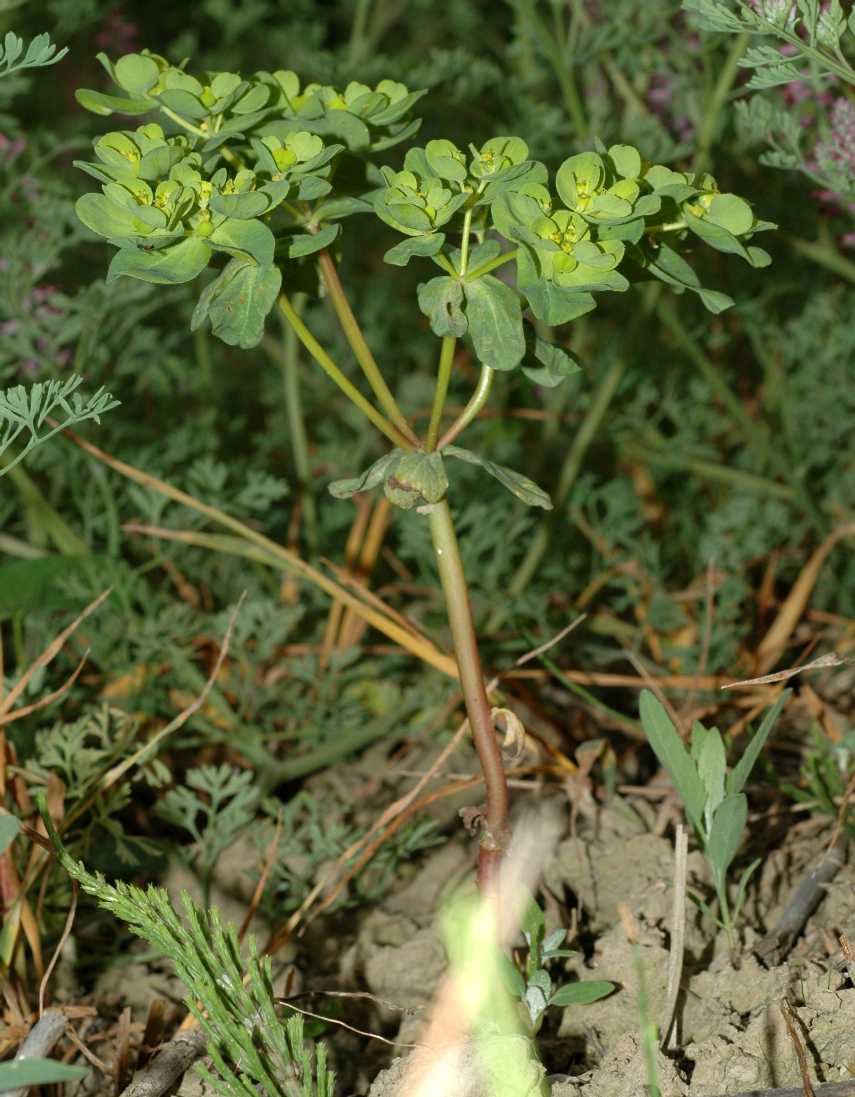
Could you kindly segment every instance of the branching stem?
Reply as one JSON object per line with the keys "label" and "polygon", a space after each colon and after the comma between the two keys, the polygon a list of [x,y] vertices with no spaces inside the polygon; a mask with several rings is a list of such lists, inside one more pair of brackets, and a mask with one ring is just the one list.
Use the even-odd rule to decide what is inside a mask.
{"label": "branching stem", "polygon": [[408,437],[404,436],[401,431],[384,417],[347,378],[312,334],[293,307],[286,294],[282,293],[278,300],[279,309],[303,345],[330,378],[362,413],[396,446],[407,451],[412,451],[415,447]]}
{"label": "branching stem", "polygon": [[399,432],[413,444],[417,441],[416,437],[394,398],[366,341],[342,286],[336,267],[327,249],[319,251],[318,261],[323,279],[344,334],[366,378],[380,405]]}

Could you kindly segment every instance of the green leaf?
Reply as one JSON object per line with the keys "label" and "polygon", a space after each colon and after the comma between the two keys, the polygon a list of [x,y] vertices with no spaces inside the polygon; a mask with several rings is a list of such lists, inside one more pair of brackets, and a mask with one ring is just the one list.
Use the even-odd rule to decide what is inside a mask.
{"label": "green leaf", "polygon": [[98,235],[115,240],[129,240],[145,234],[151,230],[130,209],[113,201],[104,195],[96,193],[88,193],[81,196],[75,204],[76,215],[85,226]]}
{"label": "green leaf", "polygon": [[791,696],[792,690],[785,690],[765,716],[757,732],[752,738],[739,761],[728,777],[726,786],[728,794],[733,795],[741,792],[745,785],[756,761],[782,709]]}
{"label": "green leaf", "polygon": [[176,284],[191,281],[207,267],[211,256],[211,248],[200,237],[190,237],[170,247],[155,251],[127,248],[120,248],[110,263],[106,278],[108,285],[122,276],[132,277],[145,282],[160,284]]}
{"label": "green leaf", "polygon": [[521,1000],[524,996],[526,988],[525,981],[521,973],[511,959],[502,952],[499,952],[496,958],[500,976],[505,988],[510,995]]}
{"label": "green leaf", "polygon": [[114,67],[114,77],[119,86],[133,95],[143,95],[158,82],[160,71],[158,65],[152,58],[139,54],[130,53],[123,56],[116,61]]}
{"label": "green leaf", "polygon": [[66,1082],[80,1079],[86,1075],[86,1069],[47,1059],[17,1059],[0,1064],[0,1091]]}
{"label": "green leaf", "polygon": [[259,191],[251,191],[240,194],[215,194],[211,196],[209,206],[212,211],[227,218],[250,219],[258,217],[268,209],[269,199],[267,195]]}
{"label": "green leaf", "polygon": [[465,462],[482,467],[487,473],[496,479],[517,498],[527,506],[536,506],[546,510],[552,510],[552,502],[547,493],[527,477],[507,467],[499,465],[468,450],[447,444],[442,450],[443,455],[456,458]]}
{"label": "green leaf", "polygon": [[762,864],[763,858],[755,858],[743,871],[740,876],[734,897],[732,914],[734,919],[738,918],[745,900],[745,896],[748,884],[758,867]]}
{"label": "green leaf", "polygon": [[211,323],[212,333],[226,343],[247,349],[256,346],[263,334],[265,319],[274,305],[281,286],[281,272],[272,264],[264,266],[233,258],[216,279],[205,288],[193,313],[191,329],[195,331],[207,318]]}
{"label": "green leaf", "polygon": [[217,227],[206,239],[211,246],[239,258],[248,256],[254,259],[261,267],[271,266],[274,258],[275,238],[267,225],[258,220],[231,219],[226,221]]}
{"label": "green leaf", "polygon": [[604,980],[591,980],[566,984],[558,988],[549,1000],[548,1005],[562,1007],[589,1004],[602,998],[613,992],[616,988],[614,983]]}
{"label": "green leaf", "polygon": [[17,817],[10,815],[2,814],[0,817],[0,854],[4,853],[12,843],[20,831],[21,827],[21,822]]}
{"label": "green leaf", "polygon": [[207,118],[210,112],[195,95],[185,89],[177,88],[164,90],[155,97],[159,102],[169,109],[187,119],[199,121]]}
{"label": "green leaf", "polygon": [[580,371],[582,367],[567,351],[560,347],[549,343],[537,336],[534,342],[534,357],[541,363],[541,367],[523,366],[523,372],[533,383],[550,388],[555,387],[568,377]]}
{"label": "green leaf", "polygon": [[124,98],[103,93],[93,90],[80,88],[75,90],[75,97],[78,103],[85,109],[97,115],[104,116],[109,116],[115,113],[133,116],[144,114],[154,109],[155,105],[152,101],[142,98]]}
{"label": "green leaf", "polygon": [[704,786],[692,761],[661,702],[649,690],[643,690],[640,697],[640,715],[644,731],[657,758],[670,777],[683,803],[688,819],[699,834],[703,834],[703,816],[706,797]]}
{"label": "green leaf", "polygon": [[747,821],[748,808],[746,795],[740,793],[725,798],[719,806],[713,817],[711,829],[706,843],[705,854],[712,870],[718,891],[723,887],[728,869],[740,846]]}
{"label": "green leaf", "polygon": [[528,939],[530,950],[537,950],[538,954],[542,943],[545,930],[545,915],[533,895],[526,888],[526,902],[520,922],[520,928]]}
{"label": "green leaf", "polygon": [[445,497],[448,487],[448,482],[441,453],[436,451],[429,453],[406,453],[402,455],[393,470],[387,473],[384,484],[384,493],[390,502],[402,509],[410,510],[423,505],[436,503]]}
{"label": "green leaf", "polygon": [[733,194],[717,194],[712,199],[707,210],[706,219],[711,222],[727,230],[735,236],[742,235],[750,230],[754,222],[754,216],[750,206],[745,200]]}
{"label": "green leaf", "polygon": [[415,237],[408,237],[387,251],[383,257],[384,261],[392,265],[402,267],[406,266],[412,257],[427,257],[435,255],[440,251],[445,241],[445,235],[441,233],[436,233],[425,236]]}
{"label": "green leaf", "polygon": [[750,253],[746,249],[744,245],[730,232],[725,228],[712,222],[707,218],[699,218],[692,214],[684,205],[682,209],[683,217],[689,229],[707,244],[715,249],[725,253],[738,255],[753,265]]}
{"label": "green leaf", "polygon": [[696,762],[697,772],[706,791],[706,800],[704,810],[705,822],[708,830],[714,812],[724,798],[726,762],[725,750],[721,735],[716,728],[705,729],[701,740]]}
{"label": "green leaf", "polygon": [[522,314],[519,296],[510,286],[491,275],[486,275],[474,282],[465,282],[464,289],[467,300],[466,319],[477,357],[482,364],[496,370],[506,371],[514,369],[521,361],[525,352],[525,341],[522,323]]}
{"label": "green leaf", "polygon": [[665,243],[661,243],[655,252],[644,250],[642,265],[663,282],[696,292],[708,310],[717,314],[733,305],[733,299],[724,293],[703,288],[696,273],[678,253]]}
{"label": "green leaf", "polygon": [[417,292],[420,309],[430,319],[432,331],[440,337],[451,336],[460,337],[467,331],[466,317],[460,307],[463,300],[463,289],[458,279],[447,276],[438,276],[425,283],[419,284]]}
{"label": "green leaf", "polygon": [[593,310],[596,306],[596,301],[590,293],[577,291],[560,287],[551,282],[542,281],[525,286],[523,290],[535,316],[550,326],[561,326]]}
{"label": "green leaf", "polygon": [[341,499],[349,498],[358,493],[370,490],[382,483],[386,476],[392,472],[397,463],[403,455],[403,451],[396,449],[386,454],[375,462],[358,477],[338,480],[328,485],[329,492],[335,497]]}
{"label": "green leaf", "polygon": [[292,259],[312,254],[326,247],[335,240],[341,231],[341,226],[337,223],[325,225],[318,233],[298,234],[293,237],[288,249],[288,257]]}

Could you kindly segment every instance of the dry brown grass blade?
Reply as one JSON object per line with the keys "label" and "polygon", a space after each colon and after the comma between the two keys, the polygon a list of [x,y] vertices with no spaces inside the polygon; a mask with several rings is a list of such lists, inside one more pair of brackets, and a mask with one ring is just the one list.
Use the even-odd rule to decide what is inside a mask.
{"label": "dry brown grass blade", "polygon": [[[355,515],[345,543],[345,570],[350,573],[355,565],[368,522],[370,511],[370,501],[365,495],[356,495],[352,501],[356,509]],[[335,598],[330,605],[322,643],[320,659],[321,666],[327,665],[334,649],[338,644],[340,626],[345,607],[339,598]]]}
{"label": "dry brown grass blade", "polygon": [[88,656],[88,652],[81,657],[77,666],[65,683],[56,690],[28,706],[19,708],[12,712],[0,717],[0,726],[7,725],[50,705],[64,695],[74,683],[81,672]]}
{"label": "dry brown grass blade", "polygon": [[[307,565],[303,565],[315,574],[313,582],[327,593],[354,607],[356,612],[400,647],[429,665],[456,679],[458,675],[456,660],[442,652],[426,639],[415,636],[396,623],[392,616],[382,613],[361,601],[326,576]],[[289,567],[280,559],[281,550],[271,542],[271,548],[262,549],[237,538],[160,528],[128,523],[122,528],[131,531],[243,556],[273,567]]]}
{"label": "dry brown grass blade", "polygon": [[[369,623],[412,654],[452,677],[457,678],[457,665],[454,659],[423,643],[413,644],[397,627],[344,591],[331,580],[294,553],[222,511],[198,500],[183,491],[112,456],[69,430],[63,430],[63,434],[81,449],[129,479],[151,489],[204,515],[238,535],[243,540],[266,551],[262,560],[269,564],[276,561],[280,567],[290,569],[334,598],[340,598]],[[173,531],[162,531],[159,536],[168,536]]]}
{"label": "dry brown grass blade", "polygon": [[770,670],[787,644],[806,608],[809,599],[819,577],[823,565],[829,553],[842,538],[855,536],[855,523],[848,523],[831,533],[813,553],[789,593],[771,626],[758,647],[756,655],[756,671],[762,676]]}
{"label": "dry brown grass blade", "polygon": [[213,668],[203,688],[197,697],[187,706],[168,724],[130,756],[103,774],[92,794],[65,818],[64,830],[81,814],[87,810],[98,796],[113,786],[131,769],[135,766],[165,738],[181,728],[193,714],[203,706],[213,687],[227,655],[238,614],[246,597],[243,591],[231,615]]}
{"label": "dry brown grass blade", "polygon": [[109,587],[84,609],[72,623],[59,633],[26,670],[21,678],[5,697],[0,705],[0,720],[10,711],[13,705],[25,690],[37,670],[47,666],[52,661],[62,648],[67,640],[85,619],[89,617],[102,603],[109,595],[113,588]]}
{"label": "dry brown grass blade", "polygon": [[719,688],[724,689],[734,688],[744,686],[769,684],[788,680],[801,673],[815,669],[844,666],[855,661],[853,658],[845,659],[832,652],[820,656],[808,663],[793,667],[760,677],[728,683]]}
{"label": "dry brown grass blade", "polygon": [[[360,553],[356,574],[366,588],[380,553],[386,533],[391,520],[392,508],[386,496],[380,496],[375,503]],[[339,634],[339,646],[345,649],[358,643],[366,628],[364,620],[355,615],[349,607],[344,614]]]}
{"label": "dry brown grass blade", "polygon": [[[353,590],[359,599],[383,612],[415,638],[425,642],[430,642],[407,617],[393,608],[386,605],[380,597],[368,588],[360,578],[350,574],[330,560],[324,558],[323,562],[333,573],[343,586]],[[343,634],[341,629],[339,633],[340,639]]]}

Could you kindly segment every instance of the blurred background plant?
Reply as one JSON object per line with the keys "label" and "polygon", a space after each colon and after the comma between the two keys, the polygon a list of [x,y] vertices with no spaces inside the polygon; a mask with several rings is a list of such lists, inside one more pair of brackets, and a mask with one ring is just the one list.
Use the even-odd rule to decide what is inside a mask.
{"label": "blurred background plant", "polygon": [[[705,714],[724,704],[717,685],[757,669],[757,649],[814,553],[823,553],[801,603],[801,624],[773,655],[791,661],[811,643],[844,651],[855,642],[855,558],[838,532],[853,521],[855,241],[851,4],[798,2],[788,23],[773,4],[717,0],[450,0],[440,7],[425,0],[292,0],[203,0],[157,5],[48,0],[0,6],[0,26],[30,42],[44,32],[67,53],[42,71],[19,67],[0,82],[0,391],[27,393],[80,376],[87,400],[107,391],[123,406],[79,430],[110,454],[189,493],[321,565],[325,557],[353,572],[427,638],[448,650],[429,541],[421,523],[373,504],[330,501],[325,485],[378,456],[368,433],[318,372],[305,368],[294,341],[273,327],[251,355],[188,328],[195,291],[102,280],[103,248],[74,218],[73,202],[88,186],[70,164],[104,127],[73,100],[75,87],[111,90],[93,55],[148,48],[198,68],[290,68],[321,83],[396,78],[431,92],[419,103],[421,143],[441,134],[461,143],[515,131],[552,167],[595,138],[636,143],[652,158],[686,170],[715,163],[720,187],[755,197],[759,213],[782,227],[768,243],[774,262],[764,275],[707,253],[710,281],[744,304],[713,318],[687,294],[678,307],[642,285],[631,323],[606,300],[571,327],[567,347],[584,367],[557,389],[535,388],[511,374],[497,388],[497,409],[470,428],[500,462],[524,469],[554,497],[552,516],[519,507],[494,536],[506,493],[483,480],[457,508],[461,543],[488,666],[500,670],[584,611],[588,618],[560,648],[505,682],[536,728],[554,735],[569,756],[575,742],[607,731],[624,773],[647,770],[626,675],[679,674],[703,682],[688,698]],[[304,780],[384,738],[399,752],[428,733],[443,739],[454,719],[454,682],[385,642],[314,585],[248,559],[142,533],[144,527],[210,533],[211,519],[111,470],[56,436],[24,457],[0,484],[0,683],[7,694],[61,629],[109,585],[113,592],[50,664],[31,675],[19,703],[28,706],[68,679],[85,653],[87,662],[52,708],[9,721],[4,738],[6,808],[27,817],[39,787],[73,823],[62,836],[74,855],[109,873],[158,873],[177,846],[209,882],[231,841],[251,820],[257,855],[244,866],[256,881],[273,839],[281,848],[257,912],[272,925],[304,901],[319,867],[339,858],[371,823],[354,800],[321,801]],[[341,267],[356,312],[404,404],[430,413],[434,342],[426,326],[412,328],[417,272],[383,267],[381,255],[396,239],[351,219]],[[45,947],[59,938],[69,886],[52,874],[35,926],[4,930],[3,959],[26,1017]],[[341,900],[374,899],[408,860],[443,834],[413,823]],[[219,653],[229,611],[247,591],[227,657],[204,705],[159,747],[131,766],[141,746],[200,693]],[[313,331],[349,360],[329,304],[308,294],[301,305]],[[2,856],[36,901],[29,843],[19,836]],[[477,379],[477,365],[458,352],[451,398],[461,405]],[[847,780],[835,756],[807,773],[838,797]],[[585,684],[552,668],[570,665],[596,677]],[[116,766],[127,766],[123,780],[93,796]],[[116,937],[93,929],[105,962]],[[16,459],[29,437],[18,436],[1,460]],[[213,819],[216,796],[227,797],[227,814]]]}

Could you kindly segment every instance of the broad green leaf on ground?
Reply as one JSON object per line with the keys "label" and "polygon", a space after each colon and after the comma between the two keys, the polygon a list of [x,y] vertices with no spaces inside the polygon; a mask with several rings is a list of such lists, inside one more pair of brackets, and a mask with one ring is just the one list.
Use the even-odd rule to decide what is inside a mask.
{"label": "broad green leaf on ground", "polygon": [[740,793],[725,798],[715,812],[706,846],[705,853],[713,873],[717,889],[722,888],[729,867],[740,846],[747,821],[748,808],[746,796]]}
{"label": "broad green leaf on ground", "polygon": [[616,984],[605,980],[591,980],[566,984],[558,988],[551,997],[548,1004],[552,1006],[565,1006],[589,1004],[602,998],[614,991]]}

